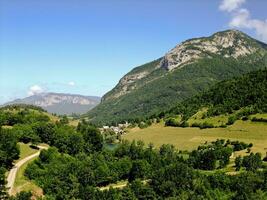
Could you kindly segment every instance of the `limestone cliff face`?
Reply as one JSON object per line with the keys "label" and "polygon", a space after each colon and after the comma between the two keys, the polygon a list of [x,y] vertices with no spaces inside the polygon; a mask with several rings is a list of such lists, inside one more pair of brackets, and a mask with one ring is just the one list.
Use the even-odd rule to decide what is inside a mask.
{"label": "limestone cliff face", "polygon": [[140,80],[148,75],[150,73],[147,71],[143,71],[141,72],[135,73],[124,76],[119,82],[120,87],[121,86],[120,90],[113,95],[112,98],[117,98],[125,94],[126,94],[132,90],[136,88],[135,84],[133,84],[139,80]]}
{"label": "limestone cliff face", "polygon": [[83,96],[79,95],[62,94],[54,93],[46,93],[42,94],[36,95],[37,96],[33,103],[37,106],[44,107],[46,107],[61,103],[70,104],[89,105],[94,105],[98,102],[97,101],[88,97]]}
{"label": "limestone cliff face", "polygon": [[[232,58],[238,60],[242,60],[242,58],[255,53],[262,55],[266,53],[266,50],[262,49],[255,39],[253,39],[241,32],[236,30],[228,30],[226,31],[216,33],[209,37],[205,37],[193,39],[188,40],[179,44],[167,53],[163,57],[158,60],[140,67],[134,69],[123,77],[122,78],[114,89],[109,92],[102,98],[102,102],[109,100],[116,99],[130,93],[135,90],[138,90],[138,88],[142,87],[146,84],[176,70],[185,67],[190,64],[196,63],[202,59],[212,58],[215,56],[223,58]],[[163,68],[165,71],[161,72]]]}
{"label": "limestone cliff face", "polygon": [[100,100],[100,97],[94,97],[78,95],[69,94],[55,93],[42,93],[40,94],[35,95],[22,99],[18,99],[14,101],[7,103],[8,104],[28,104],[42,107],[43,108],[49,112],[59,114],[70,114],[74,113],[79,114],[85,113],[99,104]]}
{"label": "limestone cliff face", "polygon": [[250,45],[250,42],[244,34],[239,31],[235,30],[230,30],[228,31],[222,32],[215,34],[211,37],[205,38],[194,39],[186,41],[178,45],[166,54],[161,62],[161,67],[171,70],[185,66],[187,64],[195,62],[202,58],[206,57],[210,57],[214,54],[227,58],[231,57],[237,59],[241,57],[249,55],[256,52],[257,48]]}

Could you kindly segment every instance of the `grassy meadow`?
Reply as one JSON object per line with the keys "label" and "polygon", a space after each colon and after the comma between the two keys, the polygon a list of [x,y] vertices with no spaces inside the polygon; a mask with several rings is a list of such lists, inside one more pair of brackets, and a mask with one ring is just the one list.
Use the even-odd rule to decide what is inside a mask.
{"label": "grassy meadow", "polygon": [[123,139],[132,141],[133,140],[143,140],[146,144],[153,143],[157,148],[163,144],[173,144],[177,149],[182,150],[191,150],[206,142],[213,141],[217,139],[224,139],[237,140],[242,141],[248,143],[253,143],[254,145],[252,149],[253,152],[260,152],[264,157],[267,151],[267,123],[261,122],[255,122],[238,120],[232,125],[225,128],[219,128],[203,129],[188,127],[190,128],[170,127],[165,127],[163,123],[155,124],[149,127],[144,129],[136,128],[129,129],[127,134],[123,136]]}
{"label": "grassy meadow", "polygon": [[18,143],[20,150],[20,158],[15,162],[17,162],[25,158],[26,157],[31,155],[37,152],[38,152],[38,150],[31,148],[29,144],[25,144],[20,142],[21,143]]}

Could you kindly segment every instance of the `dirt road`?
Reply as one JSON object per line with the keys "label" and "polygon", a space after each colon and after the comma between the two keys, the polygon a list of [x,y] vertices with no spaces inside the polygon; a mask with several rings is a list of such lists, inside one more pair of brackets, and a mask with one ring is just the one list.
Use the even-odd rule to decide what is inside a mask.
{"label": "dirt road", "polygon": [[40,150],[38,152],[26,157],[18,162],[19,163],[16,163],[10,171],[7,178],[7,183],[6,188],[7,186],[9,195],[12,195],[12,190],[13,192],[14,185],[16,178],[17,173],[20,168],[21,167],[27,162],[39,156],[41,150],[43,149],[47,149],[47,147],[39,146],[38,147]]}

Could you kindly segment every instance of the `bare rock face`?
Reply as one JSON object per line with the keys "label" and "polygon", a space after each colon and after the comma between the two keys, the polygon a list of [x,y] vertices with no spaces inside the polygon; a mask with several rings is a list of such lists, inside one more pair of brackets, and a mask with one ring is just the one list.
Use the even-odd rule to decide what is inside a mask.
{"label": "bare rock face", "polygon": [[120,82],[122,84],[129,84],[135,82],[137,80],[141,79],[147,75],[149,73],[145,71],[142,72],[133,74],[123,77]]}
{"label": "bare rock face", "polygon": [[100,103],[100,97],[86,96],[69,94],[55,93],[40,93],[42,94],[38,94],[31,96],[27,97],[23,99],[18,99],[14,101],[10,102],[4,105],[17,104],[26,104],[38,106],[43,108],[49,112],[51,113],[62,114],[73,114],[71,113],[81,114],[85,113],[93,108]]}
{"label": "bare rock face", "polygon": [[42,98],[38,98],[34,103],[36,106],[45,107],[43,108],[50,106],[61,103],[70,104],[89,105],[95,105],[96,103],[97,102],[87,97],[76,95],[61,94],[53,93],[43,93],[45,94],[40,94],[40,97]]}
{"label": "bare rock face", "polygon": [[221,32],[213,35],[213,36],[205,38],[194,39],[186,41],[178,45],[166,54],[160,64],[160,66],[169,70],[174,70],[172,69],[180,68],[186,65],[194,62],[202,58],[209,58],[213,54],[220,55],[226,58],[231,57],[236,59],[240,57],[248,55],[255,52],[257,49],[248,44],[245,36],[240,32],[236,30],[231,30],[229,31]]}

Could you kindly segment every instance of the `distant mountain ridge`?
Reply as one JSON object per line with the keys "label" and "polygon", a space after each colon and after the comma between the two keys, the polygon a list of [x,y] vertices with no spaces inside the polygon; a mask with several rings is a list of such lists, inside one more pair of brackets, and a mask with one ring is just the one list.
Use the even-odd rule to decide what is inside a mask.
{"label": "distant mountain ridge", "polygon": [[267,45],[237,30],[228,30],[216,33],[208,37],[197,38],[187,40],[176,46],[162,57],[154,61],[135,68],[123,77],[115,87],[103,96],[100,104],[90,111],[87,116],[94,122],[100,124],[120,122],[126,120],[145,118],[171,108],[179,102],[196,94],[223,80],[229,79],[235,76],[239,76],[248,72],[267,67]]}
{"label": "distant mountain ridge", "polygon": [[17,99],[13,101],[7,103],[4,105],[21,104],[26,104],[38,106],[43,108],[49,112],[51,113],[62,114],[67,114],[67,115],[75,113],[78,114],[82,114],[93,108],[97,105],[99,104],[101,98],[100,97],[92,96],[86,96],[73,94],[55,93],[51,93],[42,93],[31,96],[21,99]]}

